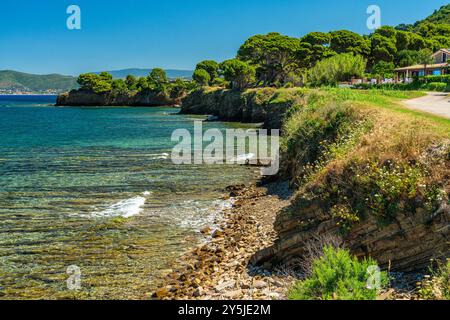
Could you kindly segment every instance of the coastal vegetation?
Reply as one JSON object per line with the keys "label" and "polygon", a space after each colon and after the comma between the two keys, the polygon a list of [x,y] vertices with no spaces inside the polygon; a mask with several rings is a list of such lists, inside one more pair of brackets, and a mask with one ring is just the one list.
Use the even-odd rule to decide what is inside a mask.
{"label": "coastal vegetation", "polygon": [[[375,78],[387,77],[392,76],[395,67],[401,67],[417,64],[430,64],[430,56],[436,50],[450,47],[450,18],[448,14],[450,4],[443,7],[428,18],[413,25],[401,25],[396,27],[384,26],[369,35],[362,35],[346,30],[342,30],[327,32],[312,32],[299,38],[291,37],[274,32],[263,35],[256,35],[249,38],[238,50],[236,59],[242,62],[241,69],[246,62],[247,79],[243,85],[237,87],[232,85],[233,81],[241,75],[235,74],[224,76],[224,70],[219,63],[210,60],[197,64],[197,70],[206,70],[210,75],[209,85],[213,85],[214,80],[218,77],[224,77],[227,82],[229,88],[244,89],[250,87],[278,87],[336,85],[340,81],[348,81],[353,77],[361,77],[365,75]],[[347,64],[345,72],[335,72]],[[350,62],[355,62],[355,69],[350,69]],[[254,80],[252,72],[251,67],[255,69]],[[204,81],[198,83],[204,86]]]}
{"label": "coastal vegetation", "polygon": [[339,54],[321,61],[316,64],[310,71],[309,81],[312,86],[321,86],[325,85],[332,86],[337,86],[339,82],[348,80],[354,77],[362,77],[364,74],[366,62],[362,56],[355,56],[349,53],[344,54]]}
{"label": "coastal vegetation", "polygon": [[[77,77],[57,74],[43,75],[32,74],[8,70],[0,70],[0,93],[14,94],[15,93],[39,93],[54,94],[68,91],[78,89]],[[125,79],[128,74],[136,77],[148,76],[152,69],[125,69],[123,70],[107,71],[116,79]],[[169,79],[177,79],[190,80],[192,77],[192,71],[184,70],[178,70],[168,69],[166,72]]]}
{"label": "coastal vegetation", "polygon": [[427,276],[425,280],[420,284],[420,288],[419,292],[421,299],[436,300],[450,300],[450,259],[448,259],[446,263],[442,263],[438,262],[437,268],[431,269],[431,275]]}
{"label": "coastal vegetation", "polygon": [[177,105],[181,104],[181,100],[190,92],[198,86],[192,81],[181,78],[174,79],[170,79],[162,68],[155,68],[145,77],[136,77],[132,75],[128,75],[125,79],[114,79],[112,75],[107,72],[82,74],[76,79],[80,89],[70,91],[69,93],[60,94],[57,99],[57,105],[88,106],[164,106]]}
{"label": "coastal vegetation", "polygon": [[[97,74],[83,74],[78,77],[79,91],[109,96],[103,103],[115,105],[138,95],[165,97],[169,104],[179,104],[184,97],[195,90],[202,90],[206,87],[217,87],[242,91],[249,88],[270,87],[278,88],[336,86],[341,82],[347,82],[354,78],[370,77],[376,79],[392,77],[395,67],[401,67],[413,64],[430,64],[431,53],[438,49],[450,47],[450,18],[448,14],[449,4],[428,18],[413,25],[384,26],[368,35],[360,35],[348,30],[341,30],[326,32],[311,32],[301,37],[291,37],[274,32],[252,36],[241,45],[235,58],[220,62],[206,60],[198,63],[192,77],[192,81],[180,78],[169,80],[164,70],[157,68],[152,70],[148,76],[137,78],[131,75],[124,79],[114,79],[110,73],[104,72]],[[422,90],[449,91],[448,83],[436,78],[422,83],[418,78],[413,84],[371,85],[361,84],[359,88],[367,89],[404,90]],[[137,105],[154,105],[165,99],[138,99]],[[66,104],[74,99],[66,99],[60,99],[61,104]]]}
{"label": "coastal vegetation", "polygon": [[99,74],[90,73],[80,75],[77,80],[81,90],[95,93],[96,94],[110,93],[115,94],[126,94],[152,92],[162,93],[170,95],[173,94],[179,95],[188,91],[191,86],[191,82],[180,79],[170,82],[165,71],[159,68],[154,68],[147,77],[143,77],[137,78],[131,75],[128,75],[125,80],[121,79],[113,79],[112,75],[106,72],[102,72]]}
{"label": "coastal vegetation", "polygon": [[365,259],[360,261],[344,249],[336,249],[330,246],[324,248],[324,255],[313,262],[312,275],[307,279],[296,283],[290,291],[289,298],[293,300],[375,300],[381,289],[387,285],[388,281],[388,277],[386,272],[381,272],[378,279],[375,280],[380,282],[378,288],[372,288],[367,285],[371,282],[368,276],[367,270],[371,268],[379,268],[373,259]]}

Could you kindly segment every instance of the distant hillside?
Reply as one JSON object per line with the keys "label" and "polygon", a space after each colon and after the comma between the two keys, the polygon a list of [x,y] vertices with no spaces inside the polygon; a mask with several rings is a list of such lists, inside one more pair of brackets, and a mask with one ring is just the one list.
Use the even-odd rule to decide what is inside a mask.
{"label": "distant hillside", "polygon": [[396,29],[400,30],[409,31],[417,31],[417,28],[422,25],[427,23],[442,24],[450,24],[450,4],[448,5],[443,6],[439,9],[434,11],[434,13],[426,18],[418,21],[413,24],[401,24],[396,27]]}
{"label": "distant hillside", "polygon": [[[124,78],[128,75],[132,75],[136,77],[143,77],[148,76],[152,69],[142,69],[133,68],[129,69],[118,70],[110,71],[106,71],[109,73],[115,78]],[[193,72],[194,71],[187,70],[183,70],[167,69],[166,72],[168,77],[172,79],[179,78],[191,79]]]}
{"label": "distant hillside", "polygon": [[420,23],[427,22],[439,24],[450,24],[450,4],[443,6],[438,10],[436,10],[433,14],[422,21],[418,22]]}
{"label": "distant hillside", "polygon": [[[57,74],[39,75],[25,73],[9,70],[0,70],[0,93],[32,92],[41,93],[46,92],[53,93],[57,93],[69,91],[78,88],[77,78],[72,76],[65,76]],[[152,69],[135,69],[127,69],[111,71],[107,71],[115,78],[124,78],[130,74],[139,77],[148,76]],[[179,78],[191,79],[193,71],[185,70],[166,70],[168,77],[172,79]]]}
{"label": "distant hillside", "polygon": [[30,74],[8,70],[0,71],[0,92],[20,92],[18,91],[26,92],[62,92],[77,88],[76,78],[71,76],[65,76],[57,74],[41,75]]}

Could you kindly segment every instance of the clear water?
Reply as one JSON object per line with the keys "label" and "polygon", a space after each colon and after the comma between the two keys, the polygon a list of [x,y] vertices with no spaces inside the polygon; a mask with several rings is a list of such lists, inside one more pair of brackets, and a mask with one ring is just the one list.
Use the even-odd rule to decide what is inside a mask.
{"label": "clear water", "polygon": [[[71,298],[94,299],[147,299],[163,274],[183,252],[200,240],[199,229],[213,222],[227,202],[219,200],[226,186],[250,181],[256,178],[256,169],[239,166],[174,166],[168,157],[174,144],[170,139],[173,129],[182,128],[193,129],[193,117],[178,114],[175,108],[53,108],[54,96],[16,97],[0,96],[0,299],[54,299]],[[67,290],[67,266],[76,265],[81,269],[81,291]],[[225,129],[227,124],[205,124],[205,130],[213,126]]]}

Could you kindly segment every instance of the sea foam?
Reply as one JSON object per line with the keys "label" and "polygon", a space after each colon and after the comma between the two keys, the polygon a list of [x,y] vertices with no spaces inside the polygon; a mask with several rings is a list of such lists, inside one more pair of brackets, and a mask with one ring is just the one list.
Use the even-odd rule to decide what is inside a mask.
{"label": "sea foam", "polygon": [[230,199],[226,200],[204,201],[188,200],[172,206],[173,210],[170,211],[178,213],[170,217],[182,228],[199,231],[206,226],[217,227],[216,224],[223,219],[223,212],[232,207],[235,201],[234,197]]}
{"label": "sea foam", "polygon": [[140,214],[142,211],[148,196],[151,194],[148,190],[142,194],[142,196],[138,196],[131,198],[123,200],[112,205],[106,209],[102,211],[94,212],[92,214],[93,217],[112,217],[110,218],[119,217],[128,218]]}

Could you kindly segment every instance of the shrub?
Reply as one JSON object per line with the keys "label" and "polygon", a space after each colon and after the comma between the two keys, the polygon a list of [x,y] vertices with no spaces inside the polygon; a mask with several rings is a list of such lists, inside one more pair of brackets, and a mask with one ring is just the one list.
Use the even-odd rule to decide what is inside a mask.
{"label": "shrub", "polygon": [[246,62],[241,61],[237,59],[230,59],[232,60],[227,60],[220,64],[220,68],[226,81],[228,81],[232,84],[232,88],[241,90],[247,88],[255,82],[255,75],[256,73],[255,68]]}
{"label": "shrub", "polygon": [[440,82],[450,84],[450,75],[442,75],[438,76],[430,76],[422,77],[418,80],[421,81],[423,83],[429,83]]}
{"label": "shrub", "polygon": [[201,86],[207,86],[209,83],[211,79],[210,75],[206,70],[202,69],[198,69],[194,71],[193,76],[193,80]]}
{"label": "shrub", "polygon": [[208,84],[212,84],[219,74],[219,65],[216,61],[210,60],[206,60],[197,64],[195,71],[201,69],[207,71],[210,76],[210,83]]}
{"label": "shrub", "polygon": [[124,80],[120,79],[116,79],[112,81],[112,89],[116,92],[120,94],[125,94],[128,92],[128,88],[126,83]]}
{"label": "shrub", "polygon": [[324,256],[324,248],[328,247],[332,247],[336,249],[340,248],[344,248],[344,243],[343,239],[339,235],[332,233],[325,233],[318,235],[314,235],[312,239],[305,242],[304,246],[305,250],[301,257],[295,260],[295,272],[303,278],[311,277],[313,274],[314,261],[318,260]]}
{"label": "shrub", "polygon": [[448,259],[446,264],[440,263],[438,266],[437,270],[432,272],[432,276],[427,279],[421,283],[419,291],[419,295],[422,299],[431,300],[450,300],[450,259]]}
{"label": "shrub", "polygon": [[[319,206],[330,213],[343,235],[348,234],[356,224],[370,216],[375,218],[381,227],[391,224],[399,214],[413,214],[419,207],[431,213],[435,212],[446,198],[442,185],[435,183],[430,183],[428,175],[422,166],[405,163],[395,163],[388,160],[384,163],[354,158],[336,168],[329,167],[309,188],[308,198],[313,198],[317,200]],[[310,205],[308,201],[300,201],[298,210],[301,211]]]}
{"label": "shrub", "polygon": [[424,85],[424,88],[428,90],[442,92],[446,91],[447,87],[447,84],[442,82],[431,82]]}
{"label": "shrub", "polygon": [[355,89],[370,90],[385,90],[400,91],[423,90],[437,91],[440,92],[450,91],[450,84],[443,82],[430,82],[426,83],[420,80],[412,83],[407,83],[409,84],[404,83],[384,84],[372,84],[366,83],[358,84],[354,86]]}
{"label": "shrub", "polygon": [[[324,247],[324,256],[313,263],[313,268],[312,275],[305,280],[297,282],[291,290],[288,297],[293,300],[375,300],[379,290],[386,285],[388,281],[386,272],[380,272],[380,288],[371,283],[371,270],[376,270],[378,267],[376,262],[370,258],[359,261],[346,250],[342,249],[335,249],[332,247]],[[374,285],[375,289],[369,285]]]}
{"label": "shrub", "polygon": [[[316,171],[329,160],[333,160],[340,152],[339,147],[346,143],[353,143],[358,137],[354,136],[353,132],[360,129],[364,130],[366,127],[363,122],[363,116],[358,113],[355,108],[346,104],[318,100],[315,104],[308,100],[308,106],[302,109],[289,118],[284,127],[284,136],[282,140],[283,169],[291,172],[284,172],[289,176],[295,179],[294,183],[298,183],[302,182]],[[314,100],[313,96],[307,99]],[[293,172],[294,169],[301,172]]]}
{"label": "shrub", "polygon": [[362,56],[350,54],[340,54],[318,62],[314,68],[310,72],[309,81],[312,86],[323,86],[321,85],[335,86],[342,81],[350,81],[352,77],[361,77],[364,75],[364,71],[366,67],[366,61]]}
{"label": "shrub", "polygon": [[369,89],[380,90],[405,91],[418,90],[422,87],[421,86],[420,83],[414,82],[412,83],[396,83],[388,84],[390,83],[382,84],[377,84],[363,83],[354,85],[355,90],[356,89],[371,90]]}
{"label": "shrub", "polygon": [[150,89],[155,90],[158,92],[165,92],[169,83],[166,72],[162,69],[160,68],[154,68],[152,70],[147,78],[147,80],[149,84]]}
{"label": "shrub", "polygon": [[212,83],[212,86],[224,88],[226,88],[230,86],[230,83],[223,78],[219,77],[216,77]]}

